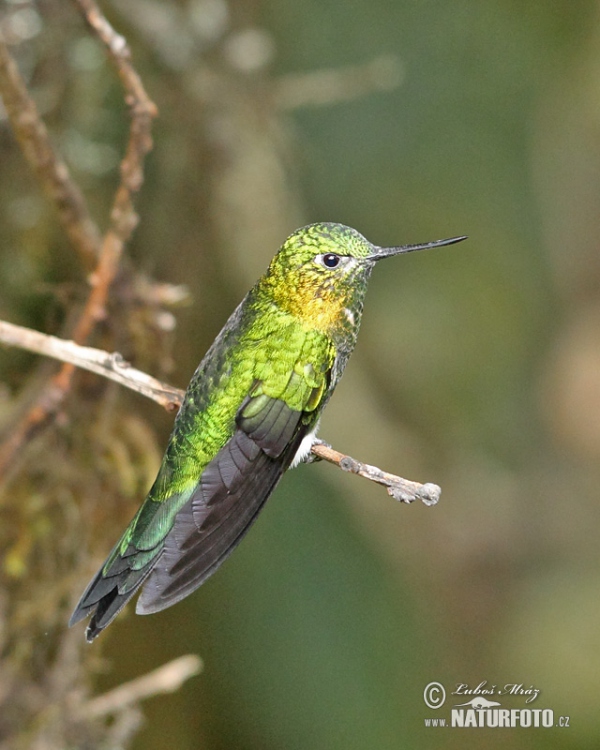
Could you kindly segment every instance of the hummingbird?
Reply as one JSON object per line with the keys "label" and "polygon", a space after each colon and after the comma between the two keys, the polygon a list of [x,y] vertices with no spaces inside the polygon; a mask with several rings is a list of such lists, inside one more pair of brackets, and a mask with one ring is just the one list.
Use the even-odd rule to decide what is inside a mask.
{"label": "hummingbird", "polygon": [[136,609],[137,614],[156,613],[184,599],[210,577],[242,540],[286,470],[309,458],[321,416],[355,347],[368,280],[375,265],[382,259],[408,252],[448,245],[467,239],[462,236],[420,244],[391,247],[374,246],[355,229],[336,223],[315,223],[297,230],[286,240],[263,275],[236,308],[195,371],[177,416],[156,480],[134,518],[84,592],[71,617],[70,626],[91,614],[85,637],[90,643],[116,616],[141,587]]}

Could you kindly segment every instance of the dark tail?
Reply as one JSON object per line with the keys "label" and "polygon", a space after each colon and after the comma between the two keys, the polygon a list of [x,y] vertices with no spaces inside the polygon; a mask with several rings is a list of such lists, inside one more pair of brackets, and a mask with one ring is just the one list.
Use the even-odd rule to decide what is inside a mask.
{"label": "dark tail", "polygon": [[[144,582],[158,561],[160,554],[155,555],[146,565],[139,570],[132,570],[130,566],[131,558],[136,551],[132,549],[132,554],[117,557],[111,565],[105,564],[86,588],[69,621],[70,627],[86,617],[93,613],[89,624],[86,630],[86,638],[89,643],[106,627],[111,623]],[[112,553],[107,562],[112,558]]]}

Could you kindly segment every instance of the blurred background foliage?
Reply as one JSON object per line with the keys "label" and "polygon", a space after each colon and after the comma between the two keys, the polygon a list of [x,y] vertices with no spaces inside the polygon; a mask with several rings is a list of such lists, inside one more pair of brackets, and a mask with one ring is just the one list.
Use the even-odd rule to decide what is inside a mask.
{"label": "blurred background foliage", "polygon": [[[600,10],[593,0],[426,0],[334,2],[278,0],[130,0],[102,4],[112,22],[130,41],[136,66],[160,111],[138,208],[142,220],[128,251],[138,285],[151,278],[189,288],[188,306],[158,311],[138,303],[115,304],[92,344],[117,349],[139,366],[182,387],[228,315],[290,231],[317,219],[348,223],[382,246],[467,233],[467,244],[390,261],[373,275],[357,351],[322,423],[321,436],[342,451],[407,477],[441,484],[444,496],[436,508],[397,506],[381,489],[324,465],[302,466],[287,475],[247,539],[223,569],[196,594],[167,612],[144,619],[127,612],[84,656],[99,692],[191,650],[204,658],[205,671],[174,695],[150,700],[134,747],[298,749],[464,747],[464,734],[424,728],[426,683],[522,683],[542,690],[535,705],[572,718],[570,729],[478,731],[474,742],[518,748],[593,748],[599,743],[600,639],[600,499]],[[83,375],[60,423],[30,447],[1,504],[4,591],[27,609],[28,644],[8,643],[35,677],[65,624],[68,607],[104,557],[150,482],[173,419],[142,399]],[[66,0],[6,0],[3,23],[30,89],[99,222],[103,222],[116,184],[127,124],[119,83],[100,49]],[[0,126],[0,318],[59,334],[85,291],[83,274],[3,119]],[[0,351],[0,428],[8,431],[29,390],[52,368],[18,349]],[[45,606],[39,590],[62,586],[63,606]]]}

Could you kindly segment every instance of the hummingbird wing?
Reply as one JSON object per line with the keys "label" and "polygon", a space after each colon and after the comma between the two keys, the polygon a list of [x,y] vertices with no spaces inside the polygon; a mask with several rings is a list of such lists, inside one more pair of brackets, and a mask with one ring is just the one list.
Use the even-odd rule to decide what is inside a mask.
{"label": "hummingbird wing", "polygon": [[231,439],[204,470],[199,484],[189,500],[177,514],[172,530],[166,538],[160,560],[146,581],[135,610],[140,614],[151,614],[175,604],[200,586],[221,564],[243,538],[293,458],[302,439],[312,427],[312,420],[303,419],[304,413],[289,408],[283,400],[259,396],[247,399],[238,413],[237,428]]}
{"label": "hummingbird wing", "polygon": [[[294,457],[303,438],[314,429],[320,413],[318,408],[328,392],[334,356],[332,349],[323,360],[321,351],[319,357],[324,366],[315,368],[305,353],[313,348],[303,345],[289,378],[276,386],[265,377],[254,381],[249,392],[235,413],[230,437],[190,485],[181,486],[177,478],[185,461],[181,458],[180,447],[173,448],[170,460],[164,460],[155,486],[173,488],[154,499],[152,491],[129,527],[83,595],[70,620],[70,626],[93,612],[86,634],[90,641],[115,617],[140,586],[145,585],[137,607],[138,614],[153,613],[170,606],[189,594],[211,575],[239,543]],[[201,405],[190,400],[187,413],[183,406],[178,419],[185,421]],[[210,380],[210,369],[203,371],[199,368],[200,374]],[[167,456],[177,439],[172,437]]]}

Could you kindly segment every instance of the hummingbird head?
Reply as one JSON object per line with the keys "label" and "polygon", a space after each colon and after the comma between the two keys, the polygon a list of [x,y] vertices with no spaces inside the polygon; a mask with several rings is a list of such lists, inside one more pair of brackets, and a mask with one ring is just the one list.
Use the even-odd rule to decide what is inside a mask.
{"label": "hummingbird head", "polygon": [[304,321],[312,327],[327,331],[340,325],[358,326],[368,279],[375,264],[381,259],[402,253],[455,243],[466,237],[459,237],[423,244],[385,248],[374,245],[357,231],[347,226],[335,223],[316,223],[302,228],[290,235],[272,261],[266,274],[259,283],[278,306]]}

